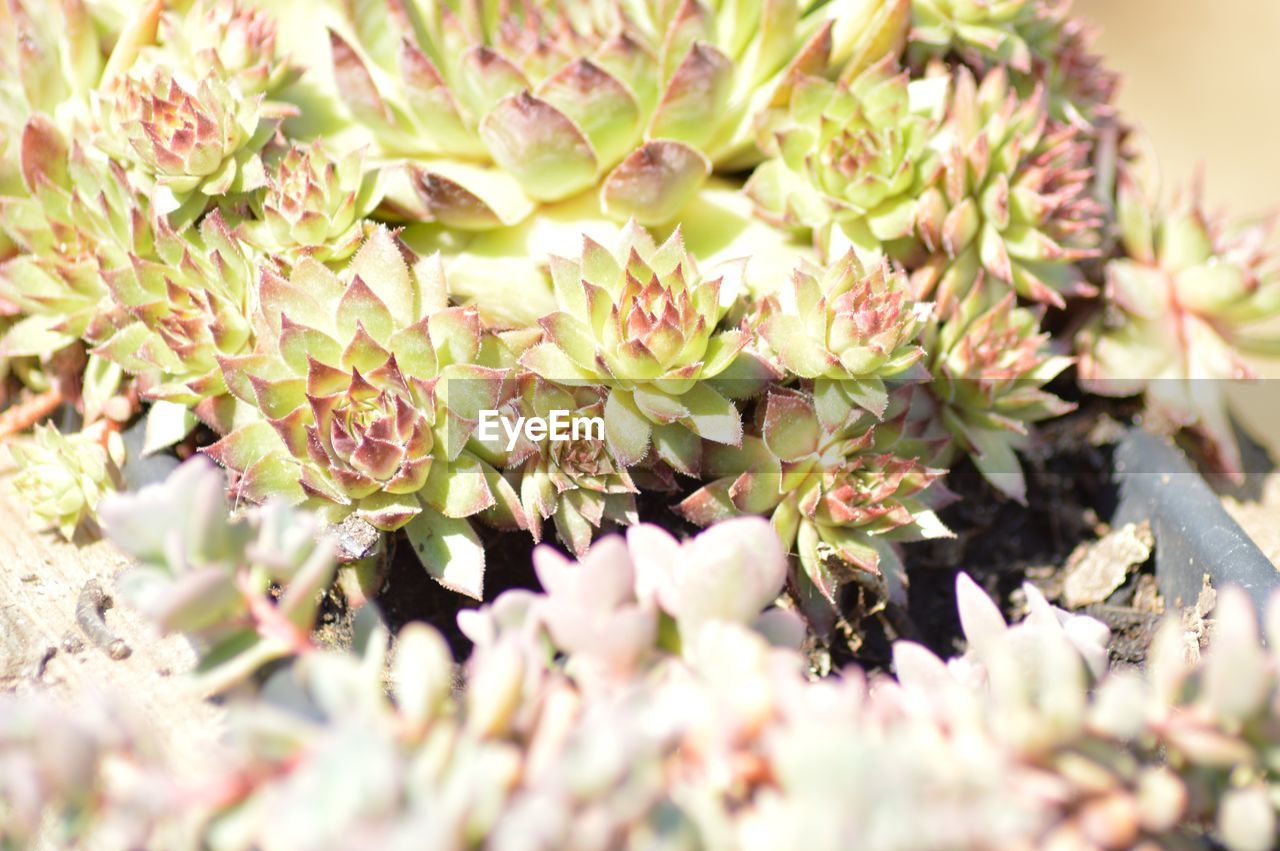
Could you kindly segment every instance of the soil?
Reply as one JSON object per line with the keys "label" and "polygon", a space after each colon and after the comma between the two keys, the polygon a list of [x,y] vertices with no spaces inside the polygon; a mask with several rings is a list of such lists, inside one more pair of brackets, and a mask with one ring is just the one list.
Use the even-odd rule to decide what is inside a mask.
{"label": "soil", "polygon": [[[910,588],[908,608],[883,607],[851,588],[842,600],[842,617],[831,637],[811,649],[815,670],[824,671],[852,663],[871,669],[888,668],[893,638],[918,640],[945,658],[964,651],[954,594],[956,573],[963,570],[999,602],[1009,619],[1021,617],[1025,603],[1021,585],[1029,580],[1061,606],[1061,570],[1076,550],[1107,534],[1118,493],[1111,479],[1112,443],[1133,411],[1123,403],[1086,396],[1074,413],[1042,425],[1035,443],[1022,457],[1028,485],[1026,506],[1002,496],[965,460],[954,467],[947,483],[962,498],[941,512],[942,519],[957,534],[954,539],[905,545],[902,551]],[[456,627],[457,612],[479,604],[440,588],[425,574],[409,547],[393,538],[377,603],[393,632],[408,621],[424,621],[442,632],[458,659],[465,659],[470,643]],[[1161,610],[1149,564],[1138,566],[1109,598],[1082,610],[1106,622],[1113,630],[1112,655],[1115,665],[1141,664]],[[529,560],[534,544],[527,534],[483,531],[489,562],[486,571],[485,603],[511,588],[540,590]],[[699,531],[669,509],[689,491],[678,482],[676,492],[645,492],[637,505],[642,520],[660,524],[681,538]]]}

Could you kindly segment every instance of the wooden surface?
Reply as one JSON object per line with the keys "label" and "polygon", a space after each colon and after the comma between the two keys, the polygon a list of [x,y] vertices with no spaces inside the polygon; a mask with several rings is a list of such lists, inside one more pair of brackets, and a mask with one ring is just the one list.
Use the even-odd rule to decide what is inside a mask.
{"label": "wooden surface", "polygon": [[[105,619],[112,632],[127,642],[133,653],[119,662],[88,641],[75,622],[75,604],[86,579],[97,578],[110,593],[116,576],[127,564],[127,559],[103,541],[79,548],[63,542],[53,533],[34,534],[5,482],[0,488],[0,691],[44,690],[59,698],[92,700],[95,692],[109,692],[115,705],[153,735],[163,758],[183,776],[202,769],[220,756],[219,739],[223,723],[222,711],[196,694],[182,675],[195,663],[191,648],[177,635],[163,638],[126,607],[116,606],[106,612]],[[69,634],[83,640],[84,648],[74,654],[63,649],[63,637]],[[40,665],[52,647],[55,653]]]}

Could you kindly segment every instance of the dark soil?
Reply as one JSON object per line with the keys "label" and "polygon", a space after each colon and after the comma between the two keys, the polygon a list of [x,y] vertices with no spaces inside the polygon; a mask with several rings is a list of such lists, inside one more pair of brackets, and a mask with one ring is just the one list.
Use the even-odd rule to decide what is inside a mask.
{"label": "dark soil", "polygon": [[[1109,523],[1117,505],[1118,491],[1111,474],[1113,449],[1120,425],[1133,415],[1126,404],[1086,396],[1077,412],[1041,425],[1035,445],[1022,456],[1027,482],[1027,506],[1020,505],[994,491],[967,461],[956,466],[947,481],[963,499],[941,512],[942,519],[958,534],[955,539],[910,545],[904,553],[910,580],[909,621],[917,631],[914,638],[944,657],[964,651],[954,591],[956,573],[964,571],[997,601],[1011,620],[1022,615],[1025,603],[1021,585],[1029,580],[1060,606],[1061,570],[1078,546],[1092,542],[1110,530]],[[1103,603],[1087,607],[1083,612],[1104,621],[1112,630],[1111,654],[1114,665],[1141,665],[1160,615],[1151,606],[1151,595],[1135,595],[1138,584],[1151,585],[1153,565],[1148,561]]]}
{"label": "dark soil", "polygon": [[1082,410],[1043,426],[1036,446],[1022,457],[1027,483],[1027,506],[1007,498],[988,485],[967,459],[953,468],[947,483],[962,499],[941,512],[941,517],[956,534],[956,538],[910,545],[905,554],[910,580],[910,618],[918,630],[918,639],[939,654],[949,656],[963,650],[954,591],[956,573],[965,571],[1012,616],[1017,608],[1010,598],[1032,574],[1040,576],[1061,566],[1077,545],[1102,535],[1117,503],[1117,491],[1110,474],[1112,445],[1092,441],[1089,435],[1102,412]]}
{"label": "dark soil", "polygon": [[[1026,506],[1005,498],[987,484],[967,460],[954,466],[947,483],[961,498],[940,514],[956,535],[954,539],[905,545],[903,555],[909,578],[909,605],[904,611],[891,607],[864,618],[861,613],[881,608],[856,587],[848,590],[842,600],[842,619],[828,640],[818,642],[815,652],[826,657],[821,670],[853,663],[872,669],[888,668],[893,638],[918,640],[945,658],[964,651],[954,594],[955,577],[962,569],[999,602],[1010,620],[1022,616],[1022,582],[1031,581],[1056,599],[1058,571],[1076,548],[1105,534],[1118,497],[1111,478],[1112,442],[1130,413],[1123,404],[1087,397],[1078,411],[1041,426],[1036,443],[1022,457],[1028,485]],[[456,627],[457,612],[479,604],[439,587],[422,569],[409,546],[397,546],[398,536],[391,538],[385,582],[375,600],[393,632],[409,621],[425,621],[445,635],[458,659],[465,658],[471,644]],[[1158,616],[1133,605],[1138,573],[1106,602],[1087,611],[1112,626],[1114,662],[1140,665]],[[534,546],[528,534],[481,529],[487,552],[485,603],[511,588],[540,589],[529,559]],[[670,509],[692,489],[692,483],[677,480],[673,491],[642,493],[638,507],[642,520],[662,525],[680,538],[699,531]]]}
{"label": "dark soil", "polygon": [[[420,621],[429,624],[446,638],[457,661],[465,660],[470,653],[471,643],[456,626],[457,613],[466,609],[478,607],[481,603],[440,587],[426,572],[401,534],[390,536],[386,579],[375,601],[393,635],[407,622]],[[523,532],[496,532],[475,524],[485,543],[486,559],[484,602],[490,603],[503,592],[513,589],[541,590],[532,566],[531,556],[534,546],[531,536]]]}

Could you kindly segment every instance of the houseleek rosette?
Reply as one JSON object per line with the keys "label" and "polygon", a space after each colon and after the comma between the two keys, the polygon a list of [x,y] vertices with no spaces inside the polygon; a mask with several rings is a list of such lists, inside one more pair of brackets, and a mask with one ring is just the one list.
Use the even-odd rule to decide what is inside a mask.
{"label": "houseleek rosette", "polygon": [[241,0],[197,0],[182,11],[169,9],[160,18],[159,37],[165,59],[179,67],[189,67],[194,73],[222,72],[246,96],[275,93],[298,77],[301,71],[280,52],[277,23],[272,15]]}
{"label": "houseleek rosette", "polygon": [[1169,426],[1192,428],[1206,438],[1215,465],[1234,476],[1242,472],[1240,455],[1227,406],[1226,389],[1231,380],[1255,376],[1245,357],[1246,353],[1275,354],[1275,346],[1256,327],[1280,314],[1280,272],[1268,250],[1274,226],[1266,221],[1234,229],[1204,213],[1196,195],[1176,204],[1161,207],[1131,173],[1123,173],[1117,209],[1123,256],[1106,264],[1106,309],[1078,339],[1081,377],[1089,390],[1106,395],[1144,394],[1148,409]]}
{"label": "houseleek rosette", "polygon": [[758,159],[756,119],[784,100],[795,70],[822,76],[901,48],[906,32],[906,0],[813,2],[793,0],[748,4],[642,1],[633,3],[466,0],[455,4],[421,4],[408,9],[395,2],[364,3],[343,30],[330,33],[338,92],[355,119],[367,128],[383,155],[410,159],[412,180],[425,216],[455,228],[480,229],[516,224],[542,203],[558,201],[598,187],[603,209],[618,220],[634,217],[652,224],[666,222],[682,209],[713,168],[740,169]]}
{"label": "houseleek rosette", "polygon": [[263,186],[267,180],[259,153],[276,129],[276,120],[263,117],[261,96],[245,96],[215,61],[214,66],[197,78],[161,63],[124,78],[114,92],[102,98],[100,108],[103,130],[97,143],[113,155],[128,162],[153,181],[152,205],[157,214],[170,216],[176,226],[193,222],[205,209],[211,197],[248,192]]}
{"label": "houseleek rosette", "polygon": [[8,355],[44,355],[82,339],[96,344],[114,331],[114,317],[105,275],[131,267],[133,257],[155,257],[155,235],[143,188],[116,162],[103,157],[100,152],[66,140],[49,119],[36,115],[24,126],[21,145],[24,183],[28,196],[0,198],[0,228],[24,252],[0,266],[0,295],[18,307],[25,315],[6,332],[2,346]]}
{"label": "houseleek rosette", "polygon": [[[851,242],[865,255],[882,253],[882,243],[907,237],[913,232],[919,168],[932,125],[927,106],[920,97],[913,111],[907,75],[890,54],[849,81],[833,82],[820,77],[803,77],[793,85],[787,115],[774,132],[777,156],[758,167],[745,188],[762,216],[783,226],[813,229],[817,243],[829,252],[831,243]],[[844,232],[833,236],[833,226]]]}
{"label": "houseleek rosette", "polygon": [[[49,3],[32,0],[11,0],[0,14],[0,194],[22,194],[21,159],[23,128],[34,115],[41,114],[50,119],[74,114],[77,102],[98,84],[105,62],[100,35],[88,8],[81,0],[59,0]],[[0,252],[5,245],[0,236]]]}
{"label": "houseleek rosette", "polygon": [[253,331],[250,314],[256,273],[253,258],[216,211],[208,215],[197,229],[179,236],[162,219],[155,222],[154,257],[130,255],[130,265],[103,273],[114,304],[126,314],[117,321],[115,331],[94,352],[140,377],[140,387],[145,397],[193,407],[213,423],[228,417],[214,409],[227,390],[217,358],[241,354],[253,346]]}
{"label": "houseleek rosette", "polygon": [[[597,428],[605,415],[605,395],[599,388],[559,386],[527,372],[519,377],[516,395],[498,411],[504,421],[496,444],[488,441],[475,451],[506,469],[504,474],[520,497],[521,508],[535,542],[542,541],[544,522],[551,520],[559,540],[580,557],[604,524],[629,525],[638,522],[636,503],[638,489],[631,476]],[[536,440],[516,428],[520,418],[538,417],[550,424],[546,436]],[[563,434],[551,434],[559,426]]]}
{"label": "houseleek rosette", "polygon": [[1075,406],[1042,389],[1072,363],[1072,358],[1052,352],[1049,334],[1041,331],[1039,322],[1042,311],[1017,306],[1012,293],[988,309],[982,310],[983,298],[976,289],[946,322],[931,324],[924,336],[924,346],[929,352],[930,395],[939,404],[935,414],[953,440],[937,460],[948,465],[957,452],[966,452],[984,477],[1002,493],[1025,502],[1025,479],[1015,451],[1027,445],[1030,424],[1072,411]]}
{"label": "houseleek rosette", "polygon": [[768,515],[784,546],[798,555],[805,576],[826,598],[834,602],[839,586],[860,576],[880,576],[882,561],[896,562],[888,543],[950,534],[934,514],[934,493],[925,493],[946,471],[929,467],[916,458],[894,454],[895,428],[885,428],[886,439],[877,437],[876,421],[868,414],[835,398],[818,398],[799,390],[776,388],[769,392],[760,417],[759,434],[745,436],[741,447],[713,447],[706,453],[705,472],[712,481],[682,502],[677,510],[693,522],[705,526],[739,514]]}
{"label": "houseleek rosette", "polygon": [[1098,255],[1102,210],[1090,191],[1089,144],[1075,127],[1051,121],[1043,88],[1023,97],[1013,90],[1003,67],[991,71],[980,83],[963,67],[953,76],[945,119],[930,138],[928,160],[921,165],[923,186],[916,208],[916,227],[921,249],[929,256],[913,273],[917,294],[935,299],[944,315],[966,296],[980,278],[1008,287],[1024,298],[1060,307],[1068,296],[1097,294],[1081,273],[1078,262]]}
{"label": "houseleek rosette", "polygon": [[709,384],[732,364],[749,340],[745,330],[720,326],[741,285],[734,266],[715,278],[704,277],[685,250],[679,228],[659,247],[646,230],[632,221],[624,230],[613,252],[584,236],[580,259],[552,258],[551,269],[559,310],[540,320],[546,339],[523,354],[521,365],[551,382],[596,384],[606,387],[605,423],[608,442],[619,461],[628,466],[645,458],[651,443],[658,458],[688,475],[697,475],[701,439],[736,445],[742,437],[741,419],[733,402]]}
{"label": "houseleek rosette", "polygon": [[845,403],[861,406],[878,416],[883,415],[889,399],[884,379],[904,374],[926,354],[915,340],[930,306],[913,303],[906,275],[883,261],[867,269],[852,250],[842,259],[820,272],[802,267],[793,274],[789,287],[765,301],[760,333],[786,372],[814,382],[816,393],[823,398],[829,389],[842,397]]}
{"label": "houseleek rosette", "polygon": [[945,58],[956,56],[981,73],[999,64],[1011,70],[1015,86],[1023,96],[1042,85],[1048,94],[1052,116],[1090,133],[1113,114],[1112,104],[1118,83],[1118,75],[1106,68],[1092,50],[1093,30],[1086,22],[1071,15],[1071,1],[1040,2],[1036,0],[914,0],[910,58],[919,65],[930,57]]}
{"label": "houseleek rosette", "polygon": [[380,529],[393,530],[409,525],[410,537],[428,569],[443,583],[478,596],[483,568],[483,549],[466,519],[493,507],[499,497],[518,514],[517,499],[497,472],[464,449],[481,410],[495,408],[500,397],[503,372],[474,365],[480,349],[480,323],[474,311],[448,306],[438,257],[419,261],[411,268],[389,230],[376,227],[341,276],[308,257],[297,263],[288,279],[266,270],[259,285],[257,348],[253,353],[218,358],[230,392],[259,413],[206,451],[238,475],[237,492],[254,502],[274,495],[315,507],[331,523],[354,514]]}
{"label": "houseleek rosette", "polygon": [[377,170],[366,167],[364,150],[358,149],[339,156],[333,154],[318,140],[307,145],[292,145],[282,150],[269,150],[266,154],[266,185],[254,196],[253,205],[256,220],[245,225],[246,238],[263,250],[292,262],[305,255],[329,263],[345,260],[358,248],[364,236],[363,219],[376,205]]}
{"label": "houseleek rosette", "polygon": [[65,435],[49,424],[37,428],[32,439],[14,443],[10,449],[19,471],[14,479],[14,487],[41,525],[55,528],[68,540],[72,540],[78,530],[97,533],[97,508],[103,497],[125,487],[120,468],[124,461],[124,448],[118,432],[108,430],[97,430]]}

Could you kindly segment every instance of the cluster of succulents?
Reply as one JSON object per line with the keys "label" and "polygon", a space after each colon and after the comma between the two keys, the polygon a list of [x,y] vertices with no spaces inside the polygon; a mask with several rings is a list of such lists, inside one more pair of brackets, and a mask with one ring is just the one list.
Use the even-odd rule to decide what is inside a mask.
{"label": "cluster of succulents", "polygon": [[[1262,648],[1238,597],[1221,594],[1218,645],[1204,664],[1187,664],[1176,625],[1160,633],[1148,674],[1106,673],[1101,624],[1058,611],[1028,587],[1029,617],[1014,627],[968,582],[957,589],[970,652],[946,663],[916,644],[896,644],[897,681],[852,671],[814,682],[800,647],[807,630],[829,631],[845,587],[903,604],[911,541],[945,536],[949,470],[970,463],[1002,499],[1027,500],[1020,454],[1075,392],[1144,398],[1147,426],[1198,434],[1218,469],[1241,470],[1222,380],[1249,375],[1245,354],[1278,350],[1260,327],[1280,314],[1280,278],[1263,224],[1232,231],[1189,201],[1163,202],[1143,179],[1132,132],[1113,115],[1114,77],[1089,50],[1089,31],[1062,0],[369,0],[328,4],[208,0],[10,0],[0,5],[0,373],[21,389],[0,419],[31,514],[70,540],[102,528],[138,562],[119,583],[120,598],[196,647],[202,688],[229,695],[238,754],[182,820],[210,848],[465,846],[959,847],[1171,845],[1206,836],[1234,851],[1272,846],[1277,830],[1273,771],[1280,658]],[[366,573],[379,543],[396,535],[444,588],[485,601],[487,552],[529,535],[542,592],[508,591],[459,619],[473,645],[460,694],[444,639],[418,625],[391,639],[365,606],[351,653],[319,649],[311,632],[341,557]],[[157,808],[87,793],[107,762],[135,744],[5,700],[0,720],[0,846],[26,843],[46,802],[73,832],[99,815]],[[138,456],[172,449],[211,458],[184,468],[163,488],[118,497]],[[561,417],[594,425],[564,437],[524,426]],[[640,518],[709,527],[684,542]]]}
{"label": "cluster of succulents", "polygon": [[[0,354],[37,378],[70,361],[114,380],[115,418],[152,417],[150,451],[207,427],[191,441],[233,472],[234,494],[253,503],[277,495],[336,524],[352,517],[391,534],[403,529],[433,577],[480,597],[489,528],[556,536],[578,554],[601,532],[637,522],[636,496],[646,490],[684,490],[670,504],[702,524],[741,513],[769,515],[806,575],[832,600],[841,582],[874,578],[893,541],[947,533],[932,511],[945,502],[944,472],[967,456],[1005,496],[1025,498],[1017,452],[1034,440],[1033,424],[1071,409],[1047,386],[1076,363],[1089,389],[1145,396],[1172,428],[1195,428],[1212,437],[1224,468],[1238,469],[1216,378],[1246,373],[1239,352],[1260,344],[1240,327],[1280,312],[1260,228],[1234,237],[1190,207],[1163,214],[1138,189],[1123,145],[1117,179],[1100,147],[1114,81],[1087,51],[1087,31],[1062,4],[1027,0],[791,0],[746,6],[716,2],[367,1],[311,15],[302,3],[64,4],[65,29],[14,2],[0,34],[32,55],[7,71],[2,92]],[[557,407],[604,421],[604,439],[503,448],[477,436],[482,412],[544,416]],[[68,531],[95,506],[71,468],[35,495]],[[92,430],[103,411],[63,374],[59,391]]]}
{"label": "cluster of succulents", "polygon": [[[1024,586],[1026,617],[1012,625],[973,581],[960,573],[955,593],[968,651],[946,662],[918,643],[894,644],[893,675],[850,669],[814,679],[803,645],[804,623],[781,599],[787,555],[767,522],[740,517],[683,542],[647,523],[597,541],[576,564],[546,545],[533,552],[542,592],[509,591],[458,619],[474,646],[460,669],[440,634],[422,624],[406,625],[393,641],[370,607],[363,608],[348,652],[299,643],[227,698],[230,750],[201,777],[181,776],[209,794],[166,796],[163,768],[124,727],[41,709],[31,698],[0,698],[1,841],[17,844],[32,836],[44,811],[57,812],[66,837],[91,838],[108,817],[127,826],[138,845],[182,826],[192,846],[218,849],[448,846],[805,848],[1194,847],[1203,842],[1237,851],[1270,848],[1280,833],[1273,780],[1280,667],[1280,598],[1266,612],[1264,646],[1252,604],[1238,588],[1219,591],[1206,653],[1172,615],[1157,632],[1146,671],[1109,669],[1106,625],[1053,607],[1033,585]],[[111,535],[144,561],[127,579],[148,612],[200,642],[214,629],[240,629],[267,637],[278,626],[229,606],[189,612],[193,591],[288,559],[305,533],[274,525],[279,503],[246,520],[231,521],[220,498],[221,474],[193,461],[163,486],[113,502]],[[291,601],[312,596],[329,553],[316,547],[302,570],[276,572],[281,617]],[[104,767],[109,760],[131,760],[134,772],[122,776]],[[274,608],[259,585],[256,606]]]}
{"label": "cluster of succulents", "polygon": [[[334,524],[352,520],[407,537],[430,574],[452,589],[482,596],[487,527],[556,535],[578,555],[603,531],[636,523],[643,489],[686,489],[677,510],[700,525],[748,514],[768,516],[806,581],[832,602],[845,581],[893,586],[901,541],[944,534],[945,470],[967,456],[1001,493],[1025,498],[1018,456],[1037,422],[1071,408],[1045,387],[1079,358],[1081,378],[1104,392],[1143,392],[1174,428],[1196,427],[1215,440],[1225,468],[1237,467],[1215,378],[1244,373],[1238,352],[1257,344],[1240,327],[1280,312],[1260,229],[1232,237],[1193,208],[1157,213],[1123,164],[1114,199],[1092,162],[1111,87],[1061,3],[874,0],[739,8],[712,3],[457,4],[370,2],[305,21],[299,11],[227,3],[63,5],[67,28],[52,28],[23,3],[10,4],[3,35],[31,55],[5,78],[2,299],[10,307],[0,351],[38,374],[68,350],[85,362],[84,392],[64,381],[87,431],[67,437],[48,430],[14,453],[36,515],[69,535],[92,522],[99,497],[118,486],[122,452],[90,387],[152,418],[152,450],[204,425],[203,451],[230,470],[237,500],[281,498]],[[494,446],[476,433],[485,410],[542,418],[558,409],[604,422],[603,437]],[[755,246],[743,208],[781,236]],[[477,294],[466,264],[484,255],[486,286]],[[1083,331],[1051,337],[1046,311],[1084,317],[1050,326]],[[511,320],[532,304],[538,321]]]}

